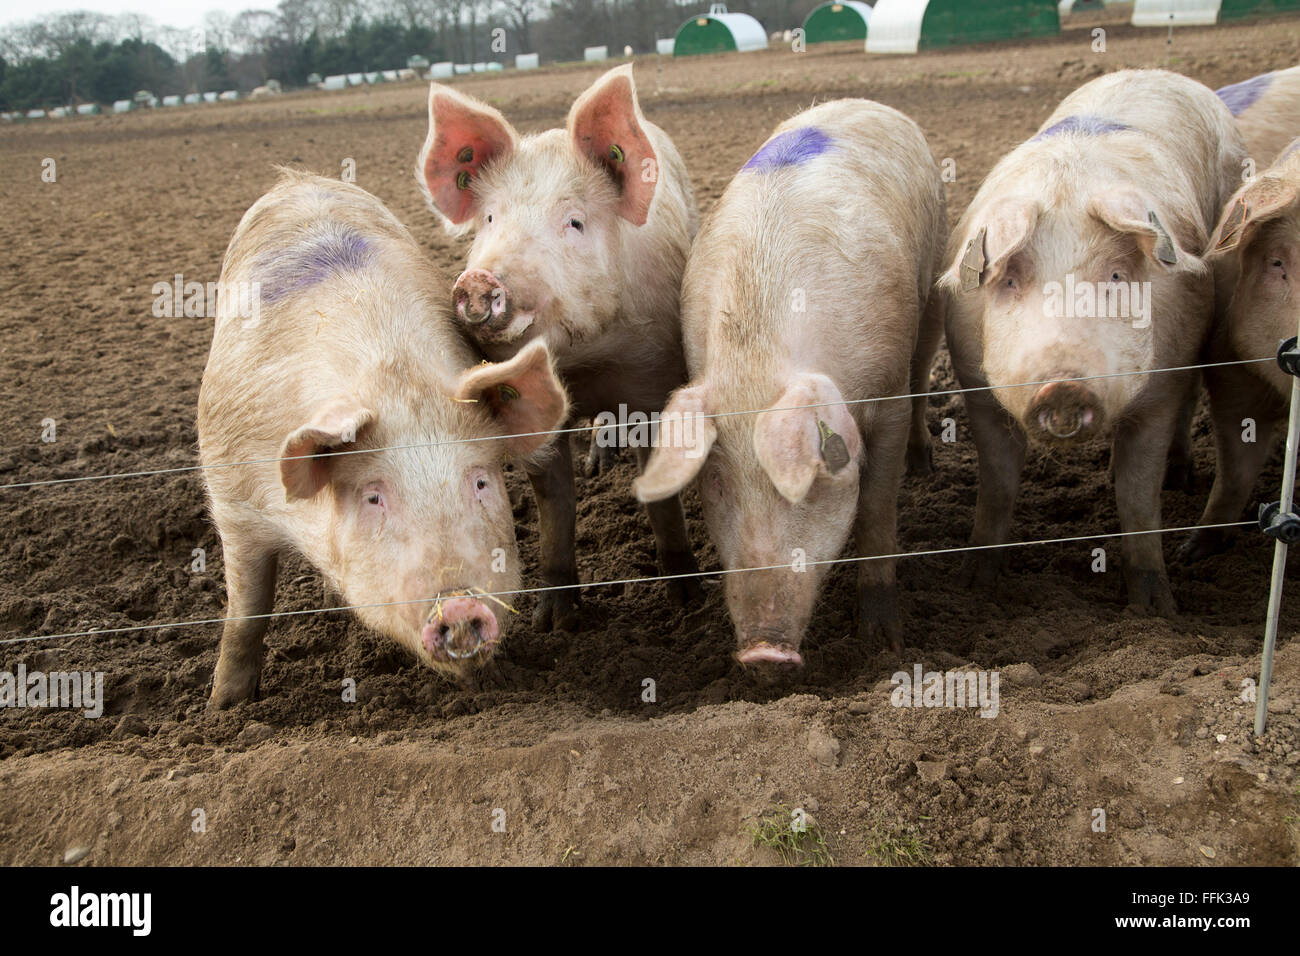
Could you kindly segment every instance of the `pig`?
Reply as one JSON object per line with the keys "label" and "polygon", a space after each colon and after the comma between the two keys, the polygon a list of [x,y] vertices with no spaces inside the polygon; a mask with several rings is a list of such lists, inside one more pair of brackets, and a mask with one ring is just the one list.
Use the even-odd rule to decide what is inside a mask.
{"label": "pig", "polygon": [[[1190,472],[1190,420],[1199,386],[1197,371],[1146,372],[1195,364],[1210,329],[1214,303],[1214,278],[1202,255],[1222,203],[1239,181],[1245,149],[1228,108],[1207,87],[1174,73],[1152,70],[1115,72],[1090,82],[1067,97],[1031,139],[1012,150],[991,171],[953,233],[947,269],[940,282],[947,301],[946,336],[956,376],[969,392],[963,395],[979,457],[979,484],[971,545],[983,548],[1006,543],[1028,444],[1062,452],[1091,439],[1109,440],[1121,530],[1138,533],[1160,528],[1162,474],[1170,484],[1186,486]],[[1122,538],[1123,574],[1130,606],[1168,616],[1177,612],[1157,534],[1136,534]],[[969,551],[959,578],[969,583],[992,583],[1005,561],[1005,549]]]}
{"label": "pig", "polygon": [[1248,157],[1256,169],[1266,168],[1274,161],[1293,138],[1300,135],[1300,65],[1262,75],[1218,90],[1217,94],[1233,114],[1246,145]]}
{"label": "pig", "polygon": [[502,469],[505,455],[529,460],[546,453],[547,436],[568,414],[568,400],[544,342],[531,343],[506,362],[482,364],[452,319],[444,290],[409,232],[375,198],[358,187],[302,173],[285,172],[281,181],[246,212],[230,242],[223,263],[212,344],[199,395],[197,431],[210,512],[222,542],[228,603],[209,707],[220,710],[250,698],[257,692],[279,555],[293,551],[307,559],[366,625],[396,641],[433,670],[464,677],[491,656],[509,628],[508,600],[493,595],[520,587],[514,525]]}
{"label": "pig", "polygon": [[[867,100],[845,98],[811,108],[782,123],[732,180],[695,241],[683,280],[682,317],[690,383],[674,392],[660,422],[657,446],[633,490],[647,503],[677,494],[698,476],[704,518],[724,568],[725,594],[742,663],[768,675],[803,665],[801,646],[829,565],[840,556],[852,530],[859,556],[896,555],[896,503],[903,470],[926,471],[930,465],[930,438],[925,421],[925,394],[942,324],[931,290],[943,263],[947,226],[942,178],[919,127],[899,111]],[[857,633],[870,647],[901,651],[903,634],[893,558],[882,558],[858,564]],[[912,393],[917,398],[874,401]]]}
{"label": "pig", "polygon": [[[1272,359],[1281,341],[1297,334],[1300,296],[1300,138],[1293,140],[1269,169],[1239,188],[1227,204],[1210,244],[1221,306],[1205,358],[1210,363],[1263,359],[1267,361],[1205,369],[1216,447],[1216,478],[1199,524],[1224,524],[1239,520],[1274,443],[1272,438],[1284,430],[1292,379]],[[1200,528],[1190,536],[1181,553],[1187,561],[1196,561],[1222,549],[1232,537],[1231,528]],[[1247,441],[1242,433],[1254,423],[1253,441]]]}
{"label": "pig", "polygon": [[[429,129],[417,163],[416,176],[430,206],[453,234],[475,231],[466,266],[452,289],[457,319],[489,358],[503,361],[534,340],[548,343],[570,395],[575,420],[649,415],[662,409],[670,390],[686,381],[679,318],[679,283],[698,220],[687,170],[668,136],[642,116],[629,64],[605,73],[572,104],[566,127],[521,137],[496,109],[443,85],[430,86]],[[540,509],[541,580],[553,590],[540,594],[532,620],[537,630],[572,629],[579,624],[575,552],[576,498],[571,450],[566,439],[543,464],[527,469]],[[682,603],[698,596],[697,566],[689,545],[681,504],[676,498],[653,503],[649,509],[660,569],[666,575],[687,575],[667,582],[670,596]],[[597,447],[586,458],[589,473],[612,460]],[[650,448],[637,447],[638,467],[643,467]]]}

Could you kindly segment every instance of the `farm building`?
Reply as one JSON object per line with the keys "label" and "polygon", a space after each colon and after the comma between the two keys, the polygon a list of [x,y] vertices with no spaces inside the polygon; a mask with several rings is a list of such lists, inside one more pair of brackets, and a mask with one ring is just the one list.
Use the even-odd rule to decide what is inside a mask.
{"label": "farm building", "polygon": [[1057,0],[992,0],[977,4],[961,0],[878,0],[873,9],[865,50],[871,53],[913,53],[925,49],[1060,34],[1060,19]]}
{"label": "farm building", "polygon": [[1208,25],[1222,21],[1300,11],[1300,0],[1136,0],[1131,21],[1134,26],[1168,26],[1171,22],[1175,25]]}
{"label": "farm building", "polygon": [[674,56],[727,52],[744,52],[767,49],[767,37],[763,27],[757,20],[747,14],[727,13],[725,4],[713,4],[709,14],[696,17],[686,22],[676,34],[674,45]]}
{"label": "farm building", "polygon": [[871,6],[859,0],[832,0],[813,9],[803,23],[806,43],[814,43],[866,39],[872,10]]}

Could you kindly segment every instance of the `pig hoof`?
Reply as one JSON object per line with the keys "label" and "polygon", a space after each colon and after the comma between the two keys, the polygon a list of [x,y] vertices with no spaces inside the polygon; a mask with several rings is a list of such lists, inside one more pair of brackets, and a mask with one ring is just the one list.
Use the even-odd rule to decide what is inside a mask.
{"label": "pig hoof", "polygon": [[1177,558],[1180,563],[1187,564],[1198,562],[1225,550],[1229,543],[1230,537],[1226,529],[1198,529],[1192,533],[1177,551]]}
{"label": "pig hoof", "polygon": [[260,672],[238,677],[227,676],[218,684],[214,683],[207,707],[208,712],[216,712],[224,710],[246,701],[256,699],[260,688]]}
{"label": "pig hoof", "polygon": [[546,633],[554,630],[567,631],[577,631],[580,620],[576,591],[553,591],[540,594],[533,615],[533,626],[536,631]]}
{"label": "pig hoof", "polygon": [[1189,461],[1176,461],[1171,459],[1167,464],[1163,485],[1163,489],[1180,491],[1189,494],[1195,493],[1196,481],[1196,474],[1193,464]]}
{"label": "pig hoof", "polygon": [[906,471],[909,476],[922,477],[929,475],[933,470],[933,452],[931,443],[927,442],[922,445],[909,445],[906,454]]}
{"label": "pig hoof", "polygon": [[858,639],[868,648],[874,651],[883,649],[895,654],[903,653],[903,626],[898,604],[897,590],[890,588],[871,588],[860,591],[856,607],[857,631]]}
{"label": "pig hoof", "polygon": [[1141,613],[1150,613],[1167,618],[1173,618],[1177,613],[1177,608],[1168,581],[1160,572],[1149,570],[1137,570],[1127,577],[1129,609]]}
{"label": "pig hoof", "polygon": [[595,477],[603,472],[607,473],[618,463],[618,449],[612,446],[603,447],[593,438],[584,463],[584,473],[587,478]]}
{"label": "pig hoof", "polygon": [[[704,596],[701,579],[697,577],[683,577],[664,581],[669,600],[676,605],[685,607],[701,602]],[[664,555],[659,562],[660,573],[664,575],[680,575],[697,574],[699,569],[692,552],[671,552]]]}
{"label": "pig hoof", "polygon": [[1003,561],[996,553],[982,552],[973,552],[965,556],[955,579],[957,586],[967,588],[988,588],[995,585],[1002,569]]}

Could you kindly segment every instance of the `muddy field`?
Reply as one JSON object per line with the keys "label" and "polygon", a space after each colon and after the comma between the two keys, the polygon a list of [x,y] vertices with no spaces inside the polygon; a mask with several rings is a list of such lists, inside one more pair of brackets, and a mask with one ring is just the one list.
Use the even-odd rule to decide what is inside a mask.
{"label": "muddy field", "polygon": [[[1092,573],[1092,542],[1020,548],[996,592],[956,589],[957,556],[906,558],[899,567],[908,637],[904,659],[864,654],[850,626],[853,568],[833,574],[805,644],[806,670],[789,685],[758,684],[732,660],[733,637],[717,584],[702,608],[675,610],[656,583],[587,589],[587,627],[577,633],[516,633],[502,653],[498,678],[472,690],[442,682],[350,619],[307,614],[274,622],[260,700],[214,716],[203,711],[220,629],[216,624],[0,645],[0,669],[105,671],[107,705],[101,720],[53,710],[0,711],[0,863],[592,863],[769,864],[781,858],[751,841],[750,825],[782,805],[810,810],[836,863],[894,863],[903,854],[933,864],[1295,864],[1300,774],[1300,588],[1285,606],[1269,733],[1255,743],[1241,682],[1257,676],[1272,547],[1248,530],[1226,554],[1170,572],[1182,615],[1171,621],[1126,613],[1118,571]],[[422,84],[0,128],[0,484],[188,466],[195,460],[194,407],[211,334],[208,319],[154,317],[152,285],[175,275],[215,281],[226,242],[243,212],[275,179],[274,163],[339,175],[345,163],[415,231],[451,283],[467,248],[436,231],[410,172],[426,131]],[[1092,53],[1091,20],[1072,21],[1059,41],[895,58],[866,57],[851,46],[635,64],[643,109],[677,141],[705,212],[776,123],[816,100],[865,95],[904,110],[922,125],[938,158],[956,162],[948,203],[954,221],[995,159],[1030,134],[1068,91],[1105,70],[1167,64],[1215,87],[1300,61],[1300,22],[1177,32],[1170,54],[1163,31],[1136,32],[1109,16],[1106,54]],[[0,491],[0,639],[219,617],[224,603],[220,544],[205,515],[199,475],[182,473]],[[1070,458],[1031,454],[1013,534],[1020,541],[1119,530],[1104,446]],[[964,545],[975,508],[975,451],[957,398],[933,398],[929,424],[955,417],[959,440],[935,445],[935,473],[904,482],[899,516],[903,551]],[[631,491],[631,456],[609,473],[579,481],[579,565],[585,582],[655,574],[652,536]],[[554,126],[598,71],[580,66],[456,81],[528,131]],[[929,670],[971,666],[1002,671],[1000,715],[890,707],[889,675],[919,661]],[[1213,468],[1205,413],[1195,423],[1199,487],[1164,493],[1166,527],[1195,523]],[[322,582],[303,562],[282,562],[277,611],[320,608]],[[516,527],[527,568],[536,565],[536,511],[521,488]],[[686,502],[693,539],[704,568],[717,568],[693,493]],[[1281,475],[1276,456],[1256,494],[1275,498]],[[206,549],[206,573],[191,572],[192,549]],[[356,679],[357,702],[340,699],[343,677]],[[43,419],[56,421],[56,442],[41,442]],[[935,387],[954,386],[942,355]],[[46,157],[56,161],[57,182],[41,181]],[[644,679],[655,680],[657,702],[642,701]],[[1165,536],[1171,563],[1182,535]]]}

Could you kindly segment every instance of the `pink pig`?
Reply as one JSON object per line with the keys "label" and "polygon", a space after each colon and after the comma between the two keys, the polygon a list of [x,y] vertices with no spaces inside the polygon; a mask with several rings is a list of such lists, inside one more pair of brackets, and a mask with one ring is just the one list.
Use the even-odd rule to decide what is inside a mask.
{"label": "pink pig", "polygon": [[[698,220],[686,168],[668,136],[641,114],[629,65],[608,71],[577,99],[569,113],[567,127],[521,137],[495,108],[435,83],[429,97],[429,131],[415,172],[430,204],[452,233],[476,232],[467,263],[453,291],[457,319],[489,358],[504,360],[535,340],[548,344],[571,396],[574,418],[651,414],[662,409],[670,391],[686,379],[679,320],[679,283]],[[578,584],[575,539],[576,502],[570,446],[566,437],[545,464],[527,470],[539,503],[543,583],[552,586]],[[667,575],[696,572],[680,503],[675,497],[648,506],[661,570]],[[541,595],[533,619],[538,629],[571,628],[577,625],[576,591],[558,590]],[[693,578],[670,582],[669,595],[683,601],[698,592]],[[636,450],[642,468],[650,450],[643,442]]]}
{"label": "pink pig", "polygon": [[229,603],[209,707],[219,710],[249,698],[257,691],[280,553],[302,554],[367,625],[391,637],[436,671],[461,674],[489,657],[508,629],[510,597],[494,599],[487,595],[520,587],[512,513],[501,468],[504,455],[537,456],[548,442],[530,434],[556,428],[567,416],[567,401],[543,342],[532,343],[505,363],[481,365],[451,319],[444,290],[411,235],[374,197],[354,186],[305,174],[286,173],[282,181],[248,210],[232,238],[224,260],[213,341],[199,396],[198,435],[211,512],[222,542]]}
{"label": "pink pig", "polygon": [[[947,226],[941,174],[917,125],[898,111],[870,101],[846,98],[819,105],[784,121],[732,181],[700,231],[683,282],[683,322],[692,382],[673,393],[651,462],[634,486],[640,500],[654,501],[676,494],[698,475],[704,517],[725,569],[725,590],[741,663],[771,669],[801,666],[801,647],[821,586],[852,534],[857,555],[876,558],[858,564],[857,630],[864,643],[900,652],[904,638],[895,574],[897,496],[905,465],[927,472],[931,445],[924,418],[930,366],[942,329],[931,288],[942,263]],[[875,401],[912,392],[917,398]]]}

